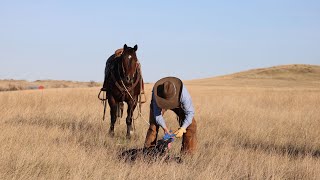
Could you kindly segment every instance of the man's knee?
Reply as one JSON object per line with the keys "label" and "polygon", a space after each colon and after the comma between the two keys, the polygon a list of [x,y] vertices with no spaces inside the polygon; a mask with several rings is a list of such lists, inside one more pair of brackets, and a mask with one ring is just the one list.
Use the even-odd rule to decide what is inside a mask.
{"label": "man's knee", "polygon": [[155,145],[156,140],[157,138],[158,130],[157,126],[151,124],[149,127],[149,129],[148,129],[145,142],[144,147],[148,148],[149,147]]}
{"label": "man's knee", "polygon": [[188,134],[188,132],[192,134],[196,134],[197,130],[197,124],[195,118],[193,118],[192,121],[192,123],[188,126],[186,130],[187,132]]}

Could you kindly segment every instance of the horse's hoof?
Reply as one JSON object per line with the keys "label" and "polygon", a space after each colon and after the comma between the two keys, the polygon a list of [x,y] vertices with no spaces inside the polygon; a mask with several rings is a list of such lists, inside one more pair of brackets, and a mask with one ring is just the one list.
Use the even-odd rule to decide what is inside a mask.
{"label": "horse's hoof", "polygon": [[126,139],[130,140],[131,139],[131,135],[129,134],[127,134],[126,137]]}
{"label": "horse's hoof", "polygon": [[109,135],[110,137],[114,137],[115,133],[113,131],[109,131]]}

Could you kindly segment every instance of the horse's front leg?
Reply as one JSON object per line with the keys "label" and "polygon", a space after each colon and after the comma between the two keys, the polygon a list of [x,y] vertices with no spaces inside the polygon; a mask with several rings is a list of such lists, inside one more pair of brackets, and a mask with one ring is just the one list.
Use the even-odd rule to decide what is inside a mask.
{"label": "horse's front leg", "polygon": [[[128,104],[127,115],[126,121],[127,127],[127,136],[126,134],[127,139],[130,139],[132,134],[133,134],[132,119],[133,113],[136,106],[136,103],[132,102],[134,101],[130,101],[126,103]],[[136,101],[137,103],[137,100]]]}
{"label": "horse's front leg", "polygon": [[112,96],[108,98],[108,102],[110,107],[110,112],[111,122],[109,131],[109,135],[112,137],[114,137],[114,127],[116,120],[117,116],[116,118],[117,107],[117,103]]}

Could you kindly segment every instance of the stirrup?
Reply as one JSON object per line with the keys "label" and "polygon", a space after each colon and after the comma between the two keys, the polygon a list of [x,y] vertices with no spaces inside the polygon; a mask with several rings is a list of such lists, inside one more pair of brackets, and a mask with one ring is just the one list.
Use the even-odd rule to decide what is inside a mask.
{"label": "stirrup", "polygon": [[145,91],[141,91],[139,95],[139,100],[141,104],[145,103],[146,101],[146,96],[144,92]]}
{"label": "stirrup", "polygon": [[[108,98],[107,91],[106,90],[102,90],[102,87],[98,95],[98,99],[100,99],[102,101],[106,101]],[[103,94],[101,98],[101,92],[106,92],[104,93]]]}
{"label": "stirrup", "polygon": [[102,87],[100,90],[103,91],[107,91],[107,88]]}

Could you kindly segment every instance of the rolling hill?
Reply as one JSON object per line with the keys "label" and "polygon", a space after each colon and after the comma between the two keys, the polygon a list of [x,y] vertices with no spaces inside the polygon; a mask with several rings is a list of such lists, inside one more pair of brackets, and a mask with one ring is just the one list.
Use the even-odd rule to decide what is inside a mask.
{"label": "rolling hill", "polygon": [[320,66],[314,65],[296,64],[292,64],[294,65],[285,65],[269,67],[270,68],[264,68],[254,69],[229,75],[223,76],[221,77],[236,79],[234,78],[255,79],[267,79],[288,80],[299,80],[316,81],[320,81]]}
{"label": "rolling hill", "polygon": [[198,85],[207,85],[230,86],[248,86],[271,87],[279,87],[283,86],[288,87],[300,86],[309,87],[320,87],[320,66],[318,65],[294,64],[290,65],[284,65],[276,66],[265,68],[254,69],[227,75],[209,78],[186,81],[187,84]]}

